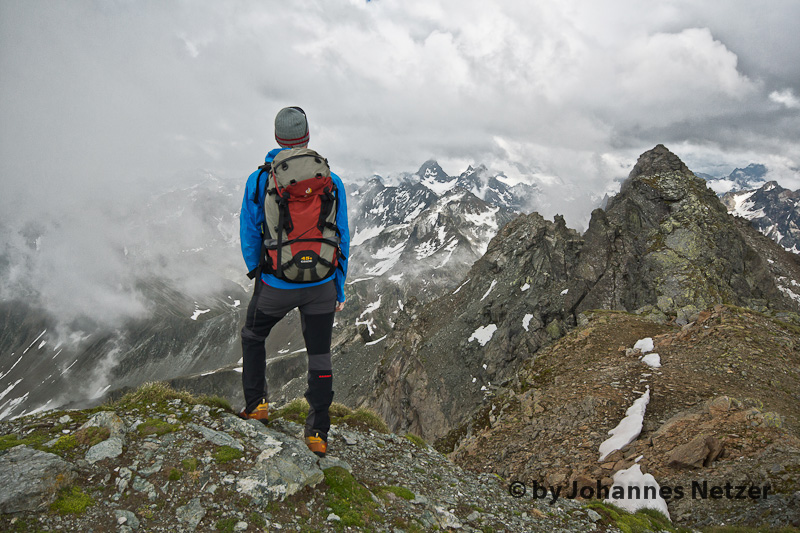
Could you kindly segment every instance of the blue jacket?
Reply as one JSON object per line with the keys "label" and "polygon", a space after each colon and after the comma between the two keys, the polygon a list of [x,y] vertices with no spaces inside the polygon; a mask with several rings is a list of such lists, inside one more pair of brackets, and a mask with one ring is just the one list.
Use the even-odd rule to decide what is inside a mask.
{"label": "blue jacket", "polygon": [[[257,268],[259,263],[262,243],[261,228],[265,222],[264,203],[268,179],[266,174],[262,175],[259,181],[258,176],[260,171],[256,170],[248,178],[245,190],[240,216],[240,236],[242,253],[249,272]],[[345,189],[341,180],[337,175],[331,173],[332,180],[337,189],[337,213],[336,222],[340,235],[340,249],[345,258],[339,260],[339,267],[333,275],[318,282],[302,283],[290,283],[280,279],[271,274],[262,273],[262,280],[270,286],[281,289],[294,289],[324,284],[334,278],[337,295],[337,302],[345,302],[344,287],[347,272],[350,240]],[[284,148],[270,150],[264,162],[271,162],[276,154]],[[257,179],[258,181],[258,203],[253,202]]]}

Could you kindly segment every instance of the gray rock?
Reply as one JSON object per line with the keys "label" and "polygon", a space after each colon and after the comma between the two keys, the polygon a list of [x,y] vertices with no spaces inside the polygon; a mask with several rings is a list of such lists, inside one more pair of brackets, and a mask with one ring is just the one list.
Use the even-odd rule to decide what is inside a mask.
{"label": "gray rock", "polygon": [[318,460],[318,462],[320,469],[325,470],[329,468],[336,467],[340,467],[352,473],[352,466],[348,463],[340,459],[333,457],[327,456]]}
{"label": "gray rock", "polygon": [[66,424],[72,421],[72,418],[68,415],[64,415],[58,419],[58,422],[61,424]]}
{"label": "gray rock", "polygon": [[241,451],[244,451],[244,447],[242,443],[229,435],[197,424],[191,423],[188,427],[201,433],[204,437],[207,440],[213,444],[220,446],[227,446],[235,448]]}
{"label": "gray rock", "polygon": [[313,486],[322,481],[324,476],[317,463],[318,459],[303,443],[284,434],[266,427],[259,423],[262,443],[273,443],[261,452],[257,458],[255,468],[242,473],[236,480],[237,491],[250,496],[259,501],[282,500],[306,486]]}
{"label": "gray rock", "polygon": [[120,525],[125,525],[129,527],[133,530],[137,530],[140,524],[138,519],[134,513],[126,510],[118,510],[120,509],[114,511],[114,513],[117,518],[117,523]]}
{"label": "gray rock", "polygon": [[144,476],[149,476],[156,473],[160,471],[163,465],[163,460],[156,460],[154,464],[148,467],[140,468],[138,473]]}
{"label": "gray rock", "polygon": [[0,513],[43,510],[54,501],[59,489],[70,484],[77,477],[73,466],[56,455],[40,451],[24,446],[17,446],[0,456],[0,492]]}
{"label": "gray rock", "polygon": [[96,427],[107,428],[110,432],[110,437],[118,437],[124,445],[127,431],[124,421],[115,413],[110,411],[100,411],[94,415],[85,423],[79,429],[85,429],[91,427]]}
{"label": "gray rock", "polygon": [[133,474],[131,470],[125,467],[120,468],[118,475],[120,476],[116,479],[116,484],[119,494],[123,493],[127,489]]}
{"label": "gray rock", "polygon": [[176,516],[179,522],[191,530],[195,530],[207,512],[203,507],[199,497],[193,499],[186,505],[178,508],[176,512]]}
{"label": "gray rock", "polygon": [[192,414],[201,416],[206,417],[209,415],[210,409],[209,407],[201,404],[199,404],[194,406],[191,410]]}
{"label": "gray rock", "polygon": [[137,491],[149,494],[154,492],[155,488],[153,484],[146,480],[140,477],[136,477],[133,481],[132,488]]}
{"label": "gray rock", "polygon": [[602,518],[600,514],[595,511],[591,509],[587,509],[587,516],[592,522],[596,522],[600,520]]}
{"label": "gray rock", "polygon": [[333,513],[331,513],[327,516],[326,520],[330,522],[336,522],[341,521],[341,518],[337,515]]}
{"label": "gray rock", "polygon": [[123,450],[123,440],[119,437],[111,437],[91,447],[86,453],[85,460],[93,464],[101,460],[108,458],[115,458],[122,454]]}

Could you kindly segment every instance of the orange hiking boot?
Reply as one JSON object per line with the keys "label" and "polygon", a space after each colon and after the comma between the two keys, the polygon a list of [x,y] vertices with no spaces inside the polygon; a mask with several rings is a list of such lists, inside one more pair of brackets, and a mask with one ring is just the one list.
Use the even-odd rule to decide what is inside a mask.
{"label": "orange hiking boot", "polygon": [[239,412],[238,416],[243,419],[255,419],[261,422],[266,425],[268,421],[268,403],[266,399],[262,399],[258,406],[250,412],[247,412],[246,407]]}
{"label": "orange hiking boot", "polygon": [[326,440],[322,437],[320,433],[316,432],[314,435],[305,437],[305,442],[309,449],[315,454],[320,457],[324,458],[326,454],[327,446]]}

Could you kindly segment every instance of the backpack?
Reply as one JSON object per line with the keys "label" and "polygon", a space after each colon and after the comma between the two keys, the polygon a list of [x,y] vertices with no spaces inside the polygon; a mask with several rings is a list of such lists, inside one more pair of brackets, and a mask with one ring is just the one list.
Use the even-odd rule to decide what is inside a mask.
{"label": "backpack", "polygon": [[264,203],[265,222],[261,260],[266,271],[285,281],[296,283],[305,283],[319,281],[333,274],[338,266],[340,236],[336,224],[338,191],[332,180],[327,160],[315,151],[307,148],[295,148],[280,151],[271,162],[260,167],[259,181],[262,173],[269,173]]}

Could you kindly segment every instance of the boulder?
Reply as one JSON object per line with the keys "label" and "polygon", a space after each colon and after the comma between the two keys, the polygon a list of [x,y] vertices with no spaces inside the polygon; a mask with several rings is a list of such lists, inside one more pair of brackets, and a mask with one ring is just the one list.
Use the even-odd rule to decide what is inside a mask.
{"label": "boulder", "polygon": [[77,475],[72,465],[56,455],[40,451],[24,446],[17,446],[0,456],[0,488],[0,513],[11,513],[25,511],[37,511],[46,509],[55,499],[60,489],[71,484]]}
{"label": "boulder", "polygon": [[673,449],[670,454],[668,463],[670,467],[681,468],[699,468],[710,465],[720,454],[722,450],[722,443],[714,437],[709,435],[699,435],[687,444],[680,445]]}

